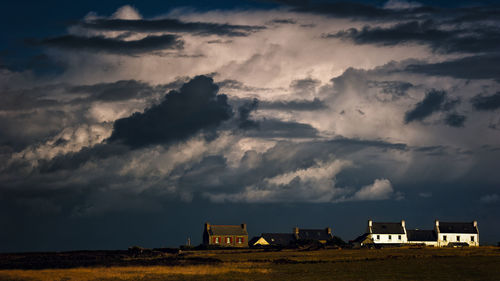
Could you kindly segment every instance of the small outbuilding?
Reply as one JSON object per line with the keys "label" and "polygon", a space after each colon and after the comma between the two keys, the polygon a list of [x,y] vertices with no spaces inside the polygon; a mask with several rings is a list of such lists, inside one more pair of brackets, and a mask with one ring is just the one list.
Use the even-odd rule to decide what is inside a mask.
{"label": "small outbuilding", "polygon": [[407,230],[408,243],[410,244],[414,244],[437,247],[438,245],[438,238],[436,232],[433,230],[420,230],[416,229],[414,230]]}
{"label": "small outbuilding", "polygon": [[251,240],[250,246],[270,246],[287,247],[294,243],[296,240],[294,235],[290,233],[262,233],[262,235]]}

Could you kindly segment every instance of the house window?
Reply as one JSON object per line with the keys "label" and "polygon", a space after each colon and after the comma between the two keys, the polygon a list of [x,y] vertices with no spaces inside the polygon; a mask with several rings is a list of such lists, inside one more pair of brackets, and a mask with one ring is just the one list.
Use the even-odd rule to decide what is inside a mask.
{"label": "house window", "polygon": [[474,242],[474,236],[471,236],[471,242]]}
{"label": "house window", "polygon": [[460,236],[457,236],[456,239],[457,242],[461,241],[460,240]]}
{"label": "house window", "polygon": [[219,244],[220,243],[219,238],[220,237],[215,237],[214,239],[214,243]]}
{"label": "house window", "polygon": [[226,237],[226,243],[229,244],[231,243],[231,238],[230,237]]}
{"label": "house window", "polygon": [[238,236],[237,241],[238,244],[242,244],[242,239],[243,238],[239,237]]}
{"label": "house window", "polygon": [[377,235],[377,240],[380,240],[380,235]]}
{"label": "house window", "polygon": [[447,241],[447,236],[445,234],[443,237],[443,241]]}
{"label": "house window", "polygon": [[401,240],[402,239],[401,235],[398,235],[398,240]]}
{"label": "house window", "polygon": [[388,235],[388,239],[391,240],[392,238],[392,236],[390,235]]}

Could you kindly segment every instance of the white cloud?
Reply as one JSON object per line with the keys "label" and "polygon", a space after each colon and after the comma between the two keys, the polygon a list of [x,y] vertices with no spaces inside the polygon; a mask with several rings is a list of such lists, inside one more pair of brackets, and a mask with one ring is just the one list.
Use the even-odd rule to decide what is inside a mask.
{"label": "white cloud", "polygon": [[351,200],[383,200],[388,199],[393,196],[394,192],[391,182],[387,179],[376,179],[373,184],[365,186],[355,193]]}
{"label": "white cloud", "polygon": [[342,170],[353,165],[350,161],[336,159],[324,162],[318,161],[312,166],[305,169],[300,169],[287,173],[281,174],[271,178],[265,178],[262,182],[249,186],[245,187],[243,191],[235,193],[205,193],[206,197],[215,202],[233,201],[236,202],[332,202],[346,193],[348,189],[339,188],[335,186],[335,176]]}
{"label": "white cloud", "polygon": [[129,5],[125,5],[119,8],[118,7],[117,12],[113,13],[112,18],[116,19],[131,20],[135,20],[142,19],[142,17],[138,10],[133,7]]}

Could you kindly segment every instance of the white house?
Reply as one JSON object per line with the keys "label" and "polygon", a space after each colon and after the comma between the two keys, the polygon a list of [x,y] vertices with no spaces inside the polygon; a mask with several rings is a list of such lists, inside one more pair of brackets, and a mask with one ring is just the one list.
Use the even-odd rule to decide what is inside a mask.
{"label": "white house", "polygon": [[407,238],[405,222],[403,219],[400,223],[388,222],[374,222],[371,220],[368,221],[367,234],[368,234],[367,238],[372,240],[374,244],[402,244],[407,243]]}
{"label": "white house", "polygon": [[477,221],[469,222],[441,222],[437,219],[433,230],[407,230],[404,219],[400,223],[388,222],[374,222],[370,219],[368,222],[367,232],[350,242],[355,246],[361,247],[371,244],[387,245],[410,244],[418,244],[437,247],[452,246],[479,246],[479,234],[477,225]]}
{"label": "white house", "polygon": [[469,222],[441,222],[438,220],[436,220],[434,229],[437,234],[438,240],[438,246],[444,246],[461,245],[468,244],[468,246],[479,246],[479,234],[477,225],[477,221]]}

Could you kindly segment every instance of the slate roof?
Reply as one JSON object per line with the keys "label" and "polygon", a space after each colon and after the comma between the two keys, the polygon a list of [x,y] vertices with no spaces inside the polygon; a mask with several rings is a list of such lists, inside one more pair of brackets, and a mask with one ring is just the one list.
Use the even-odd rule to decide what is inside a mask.
{"label": "slate roof", "polygon": [[210,235],[248,235],[247,231],[244,229],[239,225],[210,225],[210,229],[208,231]]}
{"label": "slate roof", "polygon": [[377,234],[405,234],[404,229],[401,224],[402,223],[384,222],[373,222],[372,225],[371,230],[372,228],[372,233]]}
{"label": "slate roof", "polygon": [[299,229],[298,238],[299,239],[321,240],[330,240],[334,237],[330,234],[329,235],[327,229]]}
{"label": "slate roof", "polygon": [[362,235],[357,237],[357,238],[351,241],[351,242],[355,243],[353,242],[358,242],[360,243],[364,241],[367,237],[369,234],[370,233],[366,233]]}
{"label": "slate roof", "polygon": [[478,231],[476,227],[475,228],[473,222],[441,222],[440,220],[439,225],[439,229],[441,233],[469,233],[473,234],[478,233]]}
{"label": "slate roof", "polygon": [[293,234],[289,233],[262,233],[261,237],[265,239],[268,243],[272,245],[287,246],[293,242],[295,241],[295,237]]}
{"label": "slate roof", "polygon": [[408,241],[437,241],[437,235],[434,230],[407,230],[407,233]]}

